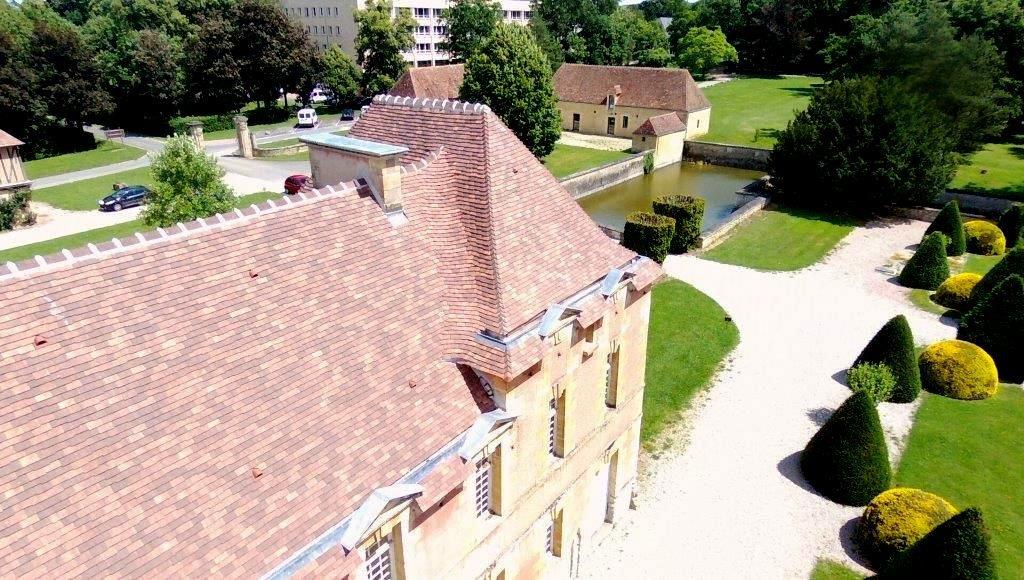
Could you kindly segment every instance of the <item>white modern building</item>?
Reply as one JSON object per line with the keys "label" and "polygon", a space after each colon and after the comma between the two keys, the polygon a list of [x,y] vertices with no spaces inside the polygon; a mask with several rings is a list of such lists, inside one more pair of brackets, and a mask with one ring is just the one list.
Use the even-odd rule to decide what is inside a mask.
{"label": "white modern building", "polygon": [[[332,45],[339,45],[351,55],[355,55],[354,44],[356,29],[353,10],[365,8],[365,0],[281,0],[285,12],[304,26],[317,46],[324,49]],[[404,54],[406,60],[414,66],[431,66],[449,63],[449,55],[438,48],[445,39],[448,31],[441,17],[442,10],[453,4],[450,0],[394,0],[394,11],[407,10],[418,23],[414,31],[415,43],[412,50]],[[503,15],[506,21],[526,24],[531,16],[530,0],[501,0]]]}

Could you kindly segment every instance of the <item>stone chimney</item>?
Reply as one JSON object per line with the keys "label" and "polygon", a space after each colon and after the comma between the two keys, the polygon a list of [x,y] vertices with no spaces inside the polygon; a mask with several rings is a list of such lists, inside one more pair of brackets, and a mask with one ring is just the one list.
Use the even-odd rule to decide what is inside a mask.
{"label": "stone chimney", "polygon": [[408,151],[406,147],[330,134],[321,134],[299,138],[309,149],[312,177],[316,188],[359,179],[365,180],[387,214],[402,210],[401,156]]}

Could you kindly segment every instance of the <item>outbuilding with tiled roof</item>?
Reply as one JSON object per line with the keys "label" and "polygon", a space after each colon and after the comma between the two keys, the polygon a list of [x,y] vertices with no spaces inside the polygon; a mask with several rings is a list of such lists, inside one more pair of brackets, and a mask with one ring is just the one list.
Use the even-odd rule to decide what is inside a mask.
{"label": "outbuilding with tiled roof", "polygon": [[464,64],[452,64],[427,67],[415,67],[407,69],[388,93],[393,96],[448,100],[458,99],[464,76]]}

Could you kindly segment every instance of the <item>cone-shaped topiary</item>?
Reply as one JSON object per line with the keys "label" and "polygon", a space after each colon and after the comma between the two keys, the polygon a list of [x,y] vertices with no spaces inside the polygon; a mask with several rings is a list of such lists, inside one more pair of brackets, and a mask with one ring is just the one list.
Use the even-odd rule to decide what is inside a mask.
{"label": "cone-shaped topiary", "polygon": [[937,231],[946,235],[949,240],[946,248],[948,256],[961,256],[966,250],[966,239],[963,220],[957,200],[953,200],[946,204],[927,229],[925,235]]}
{"label": "cone-shaped topiary", "polygon": [[974,220],[964,224],[968,252],[981,255],[1000,255],[1005,253],[1007,246],[1006,239],[1002,232],[996,225],[986,221]]}
{"label": "cone-shaped topiary", "polygon": [[891,472],[884,436],[875,404],[866,392],[860,391],[853,394],[838,408],[809,442],[801,455],[800,464],[804,477],[822,495],[838,503],[847,505],[862,506],[890,486]]}
{"label": "cone-shaped topiary", "polygon": [[854,540],[863,554],[876,564],[883,565],[900,552],[908,548],[937,526],[957,513],[955,507],[937,495],[913,488],[894,488],[881,493],[870,502],[858,523],[854,536]]}
{"label": "cone-shaped topiary", "polygon": [[932,290],[936,290],[950,275],[948,263],[945,249],[947,237],[940,232],[933,232],[924,238],[918,249],[905,266],[899,276],[899,283],[906,287]]}
{"label": "cone-shaped topiary", "polygon": [[1006,244],[1007,249],[1015,247],[1021,242],[1024,231],[1024,205],[1020,204],[1012,204],[1001,216],[998,222],[998,226],[1005,236]]}
{"label": "cone-shaped topiary", "polygon": [[935,302],[945,307],[964,312],[971,306],[971,296],[974,286],[983,278],[979,274],[967,272],[953,276],[944,281],[932,297]]}
{"label": "cone-shaped topiary", "polygon": [[996,578],[995,562],[991,551],[989,533],[978,508],[968,508],[936,527],[911,547],[894,558],[878,577],[885,580],[908,579],[950,580],[987,580]]}
{"label": "cone-shaped topiary", "polygon": [[989,398],[998,390],[999,381],[997,368],[993,359],[985,350],[974,344],[960,340],[944,340],[928,346],[920,355],[919,362],[923,387],[930,392],[959,400],[975,400]]}
{"label": "cone-shaped topiary", "polygon": [[674,233],[675,221],[671,218],[649,212],[637,211],[629,214],[626,217],[622,240],[623,246],[639,254],[646,256],[659,263],[664,260],[668,252],[670,243]]}
{"label": "cone-shaped topiary", "polygon": [[1011,249],[993,268],[992,268],[972,290],[971,299],[972,304],[977,304],[986,295],[990,292],[1003,280],[1014,274],[1024,276],[1024,247]]}
{"label": "cone-shaped topiary", "polygon": [[961,319],[957,338],[975,344],[989,353],[995,362],[999,375],[1003,381],[1018,383],[1024,381],[1024,278],[1015,274],[1002,281]]}
{"label": "cone-shaped topiary", "polygon": [[669,195],[656,198],[652,204],[654,213],[675,219],[675,232],[671,242],[669,252],[675,254],[683,253],[697,246],[701,232],[706,203],[704,199],[683,195]]}
{"label": "cone-shaped topiary", "polygon": [[921,378],[915,350],[913,334],[906,318],[901,314],[890,320],[880,329],[863,350],[851,367],[855,367],[863,363],[878,363],[887,365],[895,377],[896,382],[888,400],[897,403],[909,403],[916,399],[921,389]]}

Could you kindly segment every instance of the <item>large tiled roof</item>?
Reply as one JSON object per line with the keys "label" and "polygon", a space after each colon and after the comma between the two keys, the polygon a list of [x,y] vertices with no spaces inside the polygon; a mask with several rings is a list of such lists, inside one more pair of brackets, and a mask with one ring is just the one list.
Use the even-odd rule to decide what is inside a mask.
{"label": "large tiled roof", "polygon": [[557,98],[561,101],[605,105],[609,94],[617,94],[616,103],[623,106],[690,112],[704,109],[712,106],[686,69],[591,65],[564,63],[554,75],[554,87]]}
{"label": "large tiled roof", "polygon": [[459,64],[422,67],[409,68],[399,79],[391,90],[389,94],[394,96],[457,100],[464,76],[464,64]]}
{"label": "large tiled roof", "polygon": [[[296,198],[0,268],[0,408],[5,409],[0,424],[0,569],[10,576],[256,576],[270,571],[350,514],[373,489],[393,483],[465,431],[480,413],[494,408],[468,364],[502,375],[533,364],[544,350],[535,333],[513,340],[517,327],[537,318],[550,303],[567,298],[634,257],[602,235],[566,193],[492,113],[470,114],[377,102],[355,126],[352,134],[409,146],[406,161],[422,161],[402,182],[407,224],[393,226],[368,191],[343,183]],[[507,339],[498,348],[477,336],[482,329]],[[316,566],[341,556],[334,549],[316,560]]]}

